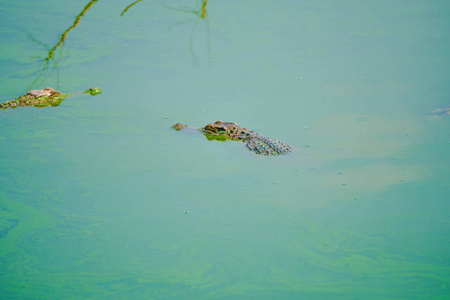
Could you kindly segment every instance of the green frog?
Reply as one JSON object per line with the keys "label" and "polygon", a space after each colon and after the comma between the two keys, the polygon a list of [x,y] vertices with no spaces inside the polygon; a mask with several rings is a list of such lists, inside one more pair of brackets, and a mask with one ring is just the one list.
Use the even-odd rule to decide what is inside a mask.
{"label": "green frog", "polygon": [[[216,140],[225,142],[227,140],[240,141],[244,142],[248,149],[256,154],[267,156],[273,156],[282,155],[292,152],[292,146],[270,138],[264,137],[253,131],[239,126],[237,123],[231,122],[216,121],[201,128],[193,128],[203,133],[208,140]],[[177,123],[171,127],[178,131],[180,131],[190,127],[181,123]]]}
{"label": "green frog", "polygon": [[21,96],[13,100],[4,102],[0,104],[1,109],[11,108],[15,108],[21,106],[47,107],[48,106],[57,106],[68,97],[86,93],[94,96],[100,94],[102,91],[102,89],[94,87],[81,92],[71,93],[63,93],[52,88],[48,88],[37,90],[33,90],[29,91],[26,95]]}

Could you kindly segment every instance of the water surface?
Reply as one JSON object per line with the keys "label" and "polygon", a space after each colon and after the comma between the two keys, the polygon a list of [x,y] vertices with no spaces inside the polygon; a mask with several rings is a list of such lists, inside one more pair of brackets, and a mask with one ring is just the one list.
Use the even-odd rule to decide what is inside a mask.
{"label": "water surface", "polygon": [[[43,1],[10,2],[0,7],[0,81],[2,102],[22,95],[30,89],[50,86],[69,93],[95,86],[103,87],[102,95],[70,97],[56,108],[19,108],[0,111],[0,287],[1,299],[331,299],[447,299],[450,295],[448,194],[449,190],[450,116],[433,117],[429,111],[449,104],[450,22],[448,1],[379,1],[375,3],[323,1],[312,3],[296,1],[249,1],[234,3],[210,0],[202,14],[202,1],[139,1],[124,11],[133,1]],[[178,122],[200,127],[217,120],[234,121],[261,134],[291,144],[296,150],[288,156],[264,157],[249,152],[242,143],[209,141],[197,132],[176,132],[169,127]]]}

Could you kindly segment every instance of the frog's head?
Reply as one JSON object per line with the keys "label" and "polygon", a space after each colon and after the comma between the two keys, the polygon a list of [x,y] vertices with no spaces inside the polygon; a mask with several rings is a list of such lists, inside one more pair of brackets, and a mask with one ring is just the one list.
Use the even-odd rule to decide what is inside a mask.
{"label": "frog's head", "polygon": [[214,123],[206,125],[203,129],[204,133],[220,136],[226,136],[237,131],[239,127],[237,123],[229,122],[217,121]]}
{"label": "frog's head", "polygon": [[171,127],[177,131],[180,131],[184,129],[184,128],[188,126],[181,123],[177,123],[175,124]]}
{"label": "frog's head", "polygon": [[209,124],[201,129],[205,134],[237,139],[245,139],[249,137],[252,132],[249,130],[240,127],[237,123],[231,122],[216,121],[215,123]]}
{"label": "frog's head", "polygon": [[100,94],[102,93],[102,89],[97,87],[93,87],[85,91],[85,93],[89,93],[91,96],[95,96]]}

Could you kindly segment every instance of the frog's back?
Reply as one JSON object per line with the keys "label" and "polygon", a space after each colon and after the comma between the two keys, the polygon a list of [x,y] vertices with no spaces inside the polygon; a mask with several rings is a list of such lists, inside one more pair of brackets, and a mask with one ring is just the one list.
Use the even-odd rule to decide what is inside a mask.
{"label": "frog's back", "polygon": [[247,148],[251,151],[257,154],[268,156],[272,156],[288,154],[292,151],[292,147],[290,145],[286,144],[274,139],[264,137],[257,134],[249,139],[246,144]]}

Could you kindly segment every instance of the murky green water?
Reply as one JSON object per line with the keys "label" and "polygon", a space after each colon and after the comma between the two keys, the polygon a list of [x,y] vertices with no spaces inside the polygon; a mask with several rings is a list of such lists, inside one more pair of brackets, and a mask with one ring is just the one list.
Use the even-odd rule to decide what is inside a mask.
{"label": "murky green water", "polygon": [[[0,110],[0,299],[448,299],[450,295],[449,225],[450,159],[450,116],[433,117],[428,112],[450,104],[450,18],[448,1],[311,1],[208,1],[206,18],[202,18],[201,1],[139,1],[121,14],[132,1],[87,1],[42,0],[3,3],[0,9],[0,84],[2,101],[16,98],[31,89],[50,86],[69,93],[100,85],[104,91],[101,95],[67,98],[58,108],[25,108]],[[249,152],[241,142],[209,142],[198,132],[175,132],[169,127],[177,121],[199,127],[218,120],[231,121],[294,146],[296,151],[284,157],[261,157]],[[80,16],[77,26],[66,32]],[[62,34],[66,41],[58,46]]]}

